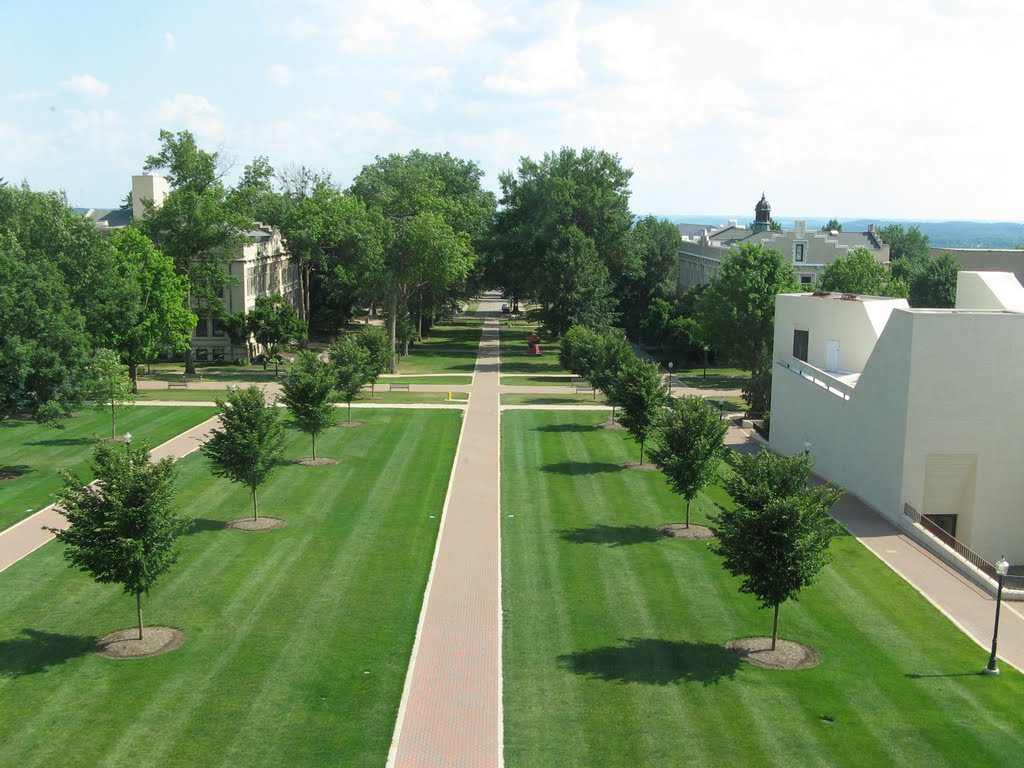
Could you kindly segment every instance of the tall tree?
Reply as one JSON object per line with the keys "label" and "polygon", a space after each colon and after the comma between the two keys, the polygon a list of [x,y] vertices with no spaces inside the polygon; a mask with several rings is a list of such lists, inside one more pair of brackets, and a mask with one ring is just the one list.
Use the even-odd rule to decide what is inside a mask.
{"label": "tall tree", "polygon": [[[202,317],[222,315],[224,308],[221,296],[231,280],[225,267],[245,241],[244,231],[252,226],[252,219],[229,203],[218,153],[201,150],[189,130],[176,133],[160,130],[160,151],[146,158],[144,171],[164,171],[172,189],[161,205],[155,207],[150,200],[140,226],[161,251],[171,257],[179,274],[185,276],[188,282],[187,309],[195,308]],[[195,373],[194,360],[190,346],[186,353],[186,372]]]}
{"label": "tall tree", "polygon": [[771,358],[774,329],[775,299],[777,294],[798,292],[800,288],[792,264],[777,250],[765,248],[761,245],[745,243],[725,257],[718,273],[697,301],[696,312],[703,336],[719,352],[752,372],[752,384],[744,393],[754,411],[768,411],[770,406],[770,386]]}
{"label": "tall tree", "polygon": [[137,393],[138,365],[154,358],[162,350],[184,352],[189,349],[190,338],[197,321],[195,314],[187,307],[188,285],[184,277],[176,273],[173,261],[156,250],[149,239],[132,227],[111,233],[110,241],[123,282],[121,311],[112,324],[109,343],[128,366],[133,390]]}
{"label": "tall tree", "polygon": [[415,150],[405,155],[389,154],[362,168],[349,191],[380,217],[383,229],[381,240],[383,246],[378,281],[388,301],[388,330],[391,343],[395,343],[398,319],[415,297],[443,295],[465,286],[476,259],[476,251],[488,232],[494,208],[494,196],[479,185],[483,174],[474,163],[456,158],[447,153],[431,154]]}
{"label": "tall tree", "polygon": [[292,342],[304,340],[307,335],[306,325],[300,319],[295,309],[282,295],[256,297],[253,309],[247,314],[247,323],[256,341],[264,347],[266,355],[272,358],[275,364],[275,376],[278,372],[279,351],[282,346]]}
{"label": "tall tree", "polygon": [[842,530],[828,512],[842,497],[843,490],[825,485],[806,487],[813,462],[807,454],[784,458],[763,450],[758,455],[738,456],[733,475],[725,477],[724,484],[736,503],[735,508],[722,510],[714,519],[719,537],[711,549],[723,557],[723,567],[741,579],[740,592],[754,595],[764,608],[773,608],[772,651],[777,645],[779,606],[789,600],[797,600],[800,590],[812,584],[829,559],[830,540]]}
{"label": "tall tree", "polygon": [[300,430],[311,436],[312,442],[312,458],[316,460],[316,437],[332,425],[334,418],[334,405],[331,398],[335,381],[334,372],[331,364],[323,360],[314,351],[304,350],[297,354],[289,375],[284,381],[281,401],[289,410],[293,419]]}
{"label": "tall tree", "polygon": [[98,408],[105,410],[109,407],[111,418],[111,438],[116,437],[116,407],[134,401],[134,391],[127,366],[123,365],[116,352],[106,349],[98,349],[93,357],[87,382],[88,390],[88,399],[93,401]]}
{"label": "tall tree", "polygon": [[927,308],[955,308],[958,273],[964,268],[951,253],[942,253],[934,259],[930,259],[912,278],[909,303],[914,307]]}
{"label": "tall tree", "polygon": [[237,213],[249,221],[280,227],[288,210],[290,199],[275,187],[276,172],[266,156],[257,156],[245,167],[237,185],[229,190],[226,203]]}
{"label": "tall tree", "polygon": [[144,444],[129,452],[108,444],[99,443],[95,448],[93,466],[95,484],[85,485],[71,470],[62,470],[64,488],[57,493],[57,507],[69,524],[65,529],[50,529],[65,546],[64,555],[70,566],[88,573],[99,583],[120,584],[125,594],[135,595],[136,601],[139,640],[143,639],[142,593],[148,594],[159,578],[171,568],[178,558],[177,539],[189,528],[189,519],[178,515],[173,507],[174,460],[168,457],[152,464],[148,448]]}
{"label": "tall tree", "polygon": [[618,373],[611,388],[615,398],[621,407],[620,421],[639,445],[640,449],[640,464],[643,464],[644,450],[645,443],[661,419],[661,411],[667,401],[668,393],[657,365],[632,357]]}
{"label": "tall tree", "polygon": [[822,226],[820,231],[825,232],[842,232],[843,226],[836,218],[831,218],[827,223]]}
{"label": "tall tree", "polygon": [[663,301],[676,293],[679,274],[680,232],[672,222],[648,216],[637,221],[630,233],[629,242],[639,261],[638,269],[634,274],[623,276],[619,281],[616,293],[622,315],[622,324],[633,339],[639,334],[649,306],[654,302]]}
{"label": "tall tree", "polygon": [[607,266],[599,259],[594,242],[575,227],[569,227],[553,240],[544,260],[548,271],[544,286],[549,295],[541,312],[545,327],[554,337],[559,337],[574,325],[582,325],[600,331],[607,330],[615,319],[613,289]]}
{"label": "tall tree", "polygon": [[670,411],[666,413],[654,435],[654,445],[650,452],[651,458],[665,476],[671,488],[686,500],[686,512],[685,525],[689,527],[691,501],[716,477],[719,466],[727,450],[723,441],[729,426],[700,396],[685,396],[674,400]]}
{"label": "tall tree", "polygon": [[891,224],[878,229],[877,234],[882,241],[890,246],[890,262],[894,264],[904,260],[913,260],[927,257],[929,253],[929,237],[921,232],[917,225],[905,229],[901,224]]}
{"label": "tall tree", "polygon": [[202,446],[202,453],[213,463],[212,474],[246,486],[251,491],[254,520],[258,520],[257,490],[267,479],[279,462],[285,447],[286,435],[275,405],[266,401],[263,391],[254,385],[244,389],[229,390],[226,399],[216,399],[220,412],[220,426],[212,431],[210,439]]}
{"label": "tall tree", "polygon": [[841,254],[832,262],[826,265],[819,277],[819,287],[823,290],[845,293],[902,298],[906,298],[910,293],[904,281],[894,276],[886,265],[878,261],[870,251],[865,248],[856,248],[848,254]]}
{"label": "tall tree", "polygon": [[0,417],[18,413],[28,414],[40,422],[59,425],[59,418],[82,403],[83,392],[78,384],[84,377],[91,355],[91,341],[85,329],[85,320],[76,307],[70,291],[57,267],[45,259],[31,260],[13,235],[0,231],[0,330]]}
{"label": "tall tree", "polygon": [[374,366],[374,362],[369,351],[357,339],[354,334],[345,334],[332,343],[329,354],[335,377],[335,386],[348,406],[348,420],[351,424],[351,403],[370,379]]}

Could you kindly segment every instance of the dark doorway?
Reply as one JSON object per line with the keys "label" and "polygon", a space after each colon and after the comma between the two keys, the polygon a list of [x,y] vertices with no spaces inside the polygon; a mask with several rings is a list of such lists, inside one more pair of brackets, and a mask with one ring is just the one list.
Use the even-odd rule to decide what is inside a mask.
{"label": "dark doorway", "polygon": [[795,330],[793,338],[793,356],[802,361],[806,362],[808,357],[809,337],[809,332],[806,330]]}

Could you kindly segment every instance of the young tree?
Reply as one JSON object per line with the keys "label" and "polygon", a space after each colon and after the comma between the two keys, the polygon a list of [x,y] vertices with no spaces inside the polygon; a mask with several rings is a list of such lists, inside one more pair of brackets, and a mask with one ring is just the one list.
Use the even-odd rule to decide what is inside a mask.
{"label": "young tree", "polygon": [[643,464],[645,442],[660,421],[662,408],[667,401],[668,393],[657,365],[631,357],[615,378],[611,388],[615,399],[621,406],[620,421],[639,445],[640,449],[640,464]]}
{"label": "young tree", "polygon": [[109,444],[99,443],[94,450],[93,470],[96,480],[93,485],[86,485],[70,470],[61,470],[64,487],[57,495],[57,507],[70,525],[64,529],[50,529],[65,546],[64,556],[70,566],[88,573],[99,583],[120,584],[125,594],[135,594],[136,600],[139,640],[143,639],[143,618],[141,598],[178,559],[176,541],[188,528],[190,520],[175,513],[172,505],[175,464],[170,457],[151,464],[149,450],[143,445],[130,452]]}
{"label": "young tree", "polygon": [[930,308],[955,308],[958,273],[963,267],[951,253],[943,253],[934,259],[930,259],[914,276],[910,285],[909,302],[913,307]]}
{"label": "young tree", "polygon": [[355,336],[356,341],[367,351],[369,357],[368,382],[371,386],[371,398],[375,393],[375,384],[380,375],[390,370],[394,356],[394,348],[389,339],[386,330],[379,326],[368,325],[362,328]]}
{"label": "young tree", "polygon": [[789,600],[797,600],[800,590],[812,584],[829,559],[828,550],[831,540],[842,528],[827,512],[842,498],[842,489],[826,486],[806,487],[813,460],[806,454],[785,458],[764,450],[756,455],[738,457],[734,475],[725,478],[724,484],[736,503],[735,509],[725,509],[714,518],[719,538],[712,546],[712,550],[724,558],[723,567],[741,579],[740,592],[754,595],[764,608],[773,608],[772,651],[777,647],[779,605]]}
{"label": "young tree", "polygon": [[305,350],[298,353],[289,375],[284,381],[281,401],[286,405],[300,430],[310,435],[312,439],[312,458],[316,459],[316,436],[332,425],[334,416],[334,407],[331,397],[335,381],[334,372],[331,364],[322,360],[315,352]]}
{"label": "young tree", "polygon": [[213,464],[212,474],[246,486],[252,494],[254,520],[258,520],[257,488],[266,481],[284,452],[286,435],[274,403],[267,403],[262,390],[253,385],[245,389],[229,390],[227,398],[215,400],[220,409],[220,427],[213,430],[210,438],[202,447],[202,452]]}
{"label": "young tree", "polygon": [[278,354],[282,345],[307,338],[306,324],[302,322],[295,309],[282,295],[256,297],[253,309],[247,314],[247,321],[256,341],[263,346],[267,355],[275,360],[275,377],[278,373]]}
{"label": "young tree", "polygon": [[88,399],[93,401],[99,409],[109,408],[111,417],[111,438],[116,437],[116,423],[115,416],[117,405],[134,402],[134,390],[127,366],[123,365],[116,352],[106,349],[98,349],[94,355],[89,371],[88,388],[89,392]]}
{"label": "young tree", "polygon": [[596,390],[601,390],[613,408],[611,420],[616,421],[616,409],[623,404],[620,398],[620,391],[616,384],[621,372],[629,365],[637,360],[632,347],[627,340],[623,331],[616,328],[599,337],[591,370],[590,379]]}
{"label": "young tree", "polygon": [[721,353],[752,372],[752,381],[761,384],[745,390],[744,395],[755,411],[769,411],[770,387],[763,384],[770,379],[776,294],[800,292],[793,266],[779,251],[750,243],[741,245],[724,259],[718,273],[698,299],[695,312],[704,338]]}
{"label": "young tree", "polygon": [[561,342],[559,357],[561,366],[580,377],[590,380],[598,364],[599,350],[603,342],[601,336],[591,329],[581,325],[573,325],[564,335]]}
{"label": "young tree", "polygon": [[726,452],[724,440],[729,425],[699,396],[685,396],[675,400],[654,436],[655,442],[650,452],[651,458],[665,476],[673,491],[686,499],[686,527],[689,527],[691,501],[715,478],[720,463]]}
{"label": "young tree", "polygon": [[348,406],[348,420],[351,424],[351,403],[371,377],[373,368],[373,362],[367,349],[352,335],[346,334],[335,340],[330,347],[329,355],[335,376],[335,386]]}
{"label": "young tree", "polygon": [[819,288],[826,291],[898,298],[906,298],[909,294],[906,283],[893,275],[887,266],[876,260],[873,254],[865,248],[856,248],[846,255],[840,255],[832,262],[825,266],[819,278]]}

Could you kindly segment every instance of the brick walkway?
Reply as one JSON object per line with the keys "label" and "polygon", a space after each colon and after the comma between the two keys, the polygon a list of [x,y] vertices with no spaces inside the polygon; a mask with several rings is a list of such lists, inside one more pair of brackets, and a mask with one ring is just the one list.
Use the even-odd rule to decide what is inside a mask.
{"label": "brick walkway", "polygon": [[477,360],[473,392],[466,414],[414,647],[388,761],[395,768],[489,768],[502,765],[500,537],[498,319],[501,299],[493,294],[482,299],[479,311],[487,317]]}

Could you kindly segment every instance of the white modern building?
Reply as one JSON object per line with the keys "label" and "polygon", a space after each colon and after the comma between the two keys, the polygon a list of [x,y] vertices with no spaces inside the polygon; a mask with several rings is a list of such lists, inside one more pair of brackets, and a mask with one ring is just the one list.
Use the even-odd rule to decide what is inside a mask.
{"label": "white modern building", "polygon": [[[301,285],[298,265],[289,253],[279,230],[256,221],[252,228],[244,233],[247,241],[226,266],[228,274],[234,278],[233,285],[227,287],[222,297],[225,308],[230,313],[247,312],[254,308],[256,299],[261,296],[282,295],[297,309],[301,308]],[[170,186],[166,178],[156,175],[138,175],[132,177],[132,209],[84,209],[83,214],[103,230],[126,226],[134,219],[141,219],[146,213],[145,201],[152,201],[154,206],[160,206],[170,192]],[[249,351],[245,345],[232,345],[220,320],[214,317],[203,316],[195,306],[199,319],[191,341],[197,362],[220,360],[234,361],[248,357]]]}
{"label": "white modern building", "polygon": [[706,228],[698,225],[679,225],[681,238],[679,280],[680,289],[685,290],[696,285],[707,284],[718,272],[724,258],[737,246],[744,243],[757,243],[779,251],[792,262],[798,279],[802,285],[812,286],[826,265],[857,248],[867,249],[880,263],[888,264],[890,247],[879,239],[872,224],[865,232],[817,231],[807,229],[805,220],[795,220],[793,230],[774,231],[770,229],[770,204],[763,195],[755,207],[755,219],[751,227],[743,227],[734,219],[722,226]]}
{"label": "white modern building", "polygon": [[952,546],[958,542],[991,564],[1003,555],[1013,564],[1024,564],[1024,442],[1018,433],[1024,378],[1024,288],[1011,273],[960,272],[955,310],[909,309],[906,300],[822,293],[778,295],[776,307],[770,446],[786,456],[808,449],[815,456],[815,472],[847,489],[898,526],[920,533],[914,519]]}

